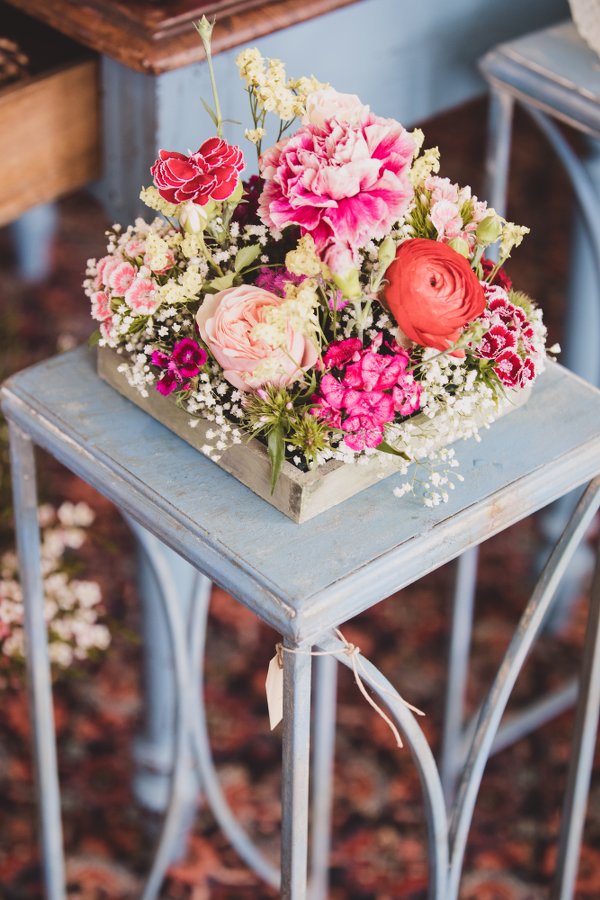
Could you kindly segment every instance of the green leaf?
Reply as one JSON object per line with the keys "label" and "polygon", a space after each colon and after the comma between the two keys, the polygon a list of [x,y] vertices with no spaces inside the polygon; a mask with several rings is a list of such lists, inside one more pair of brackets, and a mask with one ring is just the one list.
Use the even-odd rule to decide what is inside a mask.
{"label": "green leaf", "polygon": [[271,494],[273,494],[276,486],[283,462],[285,453],[285,444],[283,430],[279,425],[269,432],[267,445],[269,458],[271,463]]}
{"label": "green leaf", "polygon": [[210,117],[215,127],[218,127],[218,120],[216,114],[206,101],[202,98],[200,98],[203,106]]}
{"label": "green leaf", "polygon": [[238,273],[249,266],[258,256],[261,252],[261,246],[257,244],[242,247],[236,254],[234,265],[235,272]]}
{"label": "green leaf", "polygon": [[398,450],[390,444],[385,441],[381,441],[377,446],[376,450],[392,455],[400,457],[407,461],[411,461],[411,457],[404,452]]}
{"label": "green leaf", "polygon": [[230,272],[225,275],[216,277],[206,284],[205,288],[209,288],[218,291],[224,290],[232,286],[233,281],[235,277],[236,272]]}
{"label": "green leaf", "polygon": [[88,346],[93,347],[97,346],[100,340],[101,336],[99,329],[94,330],[88,339]]}

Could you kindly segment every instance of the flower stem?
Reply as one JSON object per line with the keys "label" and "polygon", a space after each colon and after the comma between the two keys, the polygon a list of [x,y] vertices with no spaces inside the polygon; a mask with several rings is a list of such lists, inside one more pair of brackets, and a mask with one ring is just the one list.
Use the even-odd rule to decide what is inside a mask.
{"label": "flower stem", "polygon": [[215,76],[212,59],[211,46],[211,36],[215,21],[210,22],[204,15],[201,20],[195,26],[201,39],[206,56],[208,66],[215,109],[214,110],[216,127],[218,136],[222,138],[222,117]]}

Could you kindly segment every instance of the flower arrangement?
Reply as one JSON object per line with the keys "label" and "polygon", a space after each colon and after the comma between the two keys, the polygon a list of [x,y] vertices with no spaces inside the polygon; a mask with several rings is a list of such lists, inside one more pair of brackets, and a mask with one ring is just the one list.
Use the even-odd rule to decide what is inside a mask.
{"label": "flower arrangement", "polygon": [[[423,149],[424,135],[372,112],[357,96],[341,93],[313,78],[288,79],[282,62],[246,48],[236,59],[254,121],[244,135],[257,150],[259,174],[242,181],[246,163],[241,148],[226,141],[210,53],[211,26],[205,18],[196,26],[206,50],[215,107],[206,106],[217,131],[192,154],[162,150],[151,170],[154,184],[142,190],[141,199],[161,216],[110,231],[106,256],[89,262],[85,286],[99,330],[98,343],[118,350],[128,382],[145,398],[152,390],[173,398],[195,428],[200,418],[211,423],[202,451],[214,459],[249,436],[262,440],[268,448],[274,487],[284,459],[303,471],[333,460],[361,464],[380,452],[395,456],[405,475],[411,462],[426,460],[432,472],[424,484],[424,501],[431,506],[446,500],[455,462],[450,442],[472,436],[506,410],[544,368],[545,330],[539,310],[525,294],[515,290],[503,267],[528,230],[505,220],[470,191],[441,176],[438,148]],[[275,144],[263,149],[270,118],[278,124]],[[413,474],[395,493],[413,491],[418,482]]]}
{"label": "flower arrangement", "polygon": [[[72,577],[64,556],[69,549],[79,549],[87,540],[87,532],[94,519],[93,511],[87,504],[64,502],[57,509],[47,503],[39,508],[39,520],[42,531],[41,548],[41,560],[44,589],[44,613],[48,629],[48,643],[50,660],[56,670],[67,670],[77,661],[82,661],[105,650],[110,643],[110,631],[101,621],[102,601],[99,585],[95,582]],[[22,592],[19,580],[16,554],[8,550],[0,558],[0,684],[4,682],[4,675],[23,665],[25,657]]]}

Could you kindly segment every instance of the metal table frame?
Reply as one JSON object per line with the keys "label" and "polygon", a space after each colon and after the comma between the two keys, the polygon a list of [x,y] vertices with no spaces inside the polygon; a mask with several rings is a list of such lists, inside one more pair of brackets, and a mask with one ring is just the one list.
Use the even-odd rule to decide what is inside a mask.
{"label": "metal table frame", "polygon": [[[280,632],[286,648],[344,651],[335,626],[584,482],[590,482],[546,566],[521,619],[474,726],[468,753],[455,801],[445,802],[439,771],[419,723],[375,665],[363,658],[364,680],[391,715],[405,739],[421,779],[427,824],[431,898],[456,900],[467,838],[480,784],[508,698],[528,652],[541,629],[560,579],[600,505],[600,392],[553,364],[541,377],[527,406],[496,423],[481,444],[462,446],[459,452],[469,477],[445,510],[422,510],[416,501],[396,501],[385,481],[303,526],[294,525],[97,379],[89,351],[81,348],[16,375],[2,389],[2,406],[10,425],[15,521],[25,603],[29,672],[46,888],[50,900],[64,899],[64,869],[50,674],[44,621],[33,444],[39,445],[114,502],[125,513],[140,540],[159,585],[173,651],[177,691],[176,748],[169,803],[160,841],[142,898],[156,898],[185,812],[185,778],[190,739],[203,790],[219,823],[240,855],[271,885],[281,885],[281,897],[301,900],[307,893],[312,658],[309,652],[283,653],[284,696],[281,875],[256,849],[225,803],[212,760],[202,703],[194,690],[203,652],[211,578]],[[561,830],[555,896],[572,897],[592,766],[600,700],[600,577],[595,577],[584,649],[577,714]],[[313,728],[311,897],[326,897],[335,713],[335,658],[317,657]],[[326,534],[335,542],[336,528],[358,515],[369,523],[366,547],[349,538],[352,551],[345,559],[323,559],[321,567],[306,566]],[[187,618],[162,547],[174,549],[198,569]],[[277,545],[266,552],[259,538],[248,533],[243,521],[256,523],[280,548],[295,539],[295,561],[280,562]],[[177,484],[164,477],[160,458],[176,460]],[[556,414],[564,423],[551,445],[546,436]],[[528,451],[511,455],[516,432]],[[145,451],[139,458],[131,450],[141,440]],[[351,667],[350,657],[341,651],[337,660]],[[218,496],[225,504],[211,512]]]}

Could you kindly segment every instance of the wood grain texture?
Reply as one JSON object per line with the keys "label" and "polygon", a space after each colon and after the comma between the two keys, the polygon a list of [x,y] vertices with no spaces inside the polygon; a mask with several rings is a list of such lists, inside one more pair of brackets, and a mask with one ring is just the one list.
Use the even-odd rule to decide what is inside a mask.
{"label": "wood grain texture", "polygon": [[50,201],[97,178],[100,174],[98,94],[98,68],[96,60],[88,60],[51,73],[23,80],[0,91],[0,131],[3,143],[3,164],[0,173],[0,226],[14,219],[30,207]]}
{"label": "wood grain texture", "polygon": [[232,0],[206,2],[179,1],[173,4],[158,5],[145,0],[128,3],[123,0],[52,0],[9,0],[14,6],[86,46],[141,72],[158,74],[204,60],[201,42],[192,24],[204,14],[217,16],[212,45],[215,54],[354,3],[360,0],[254,0],[247,2]]}

